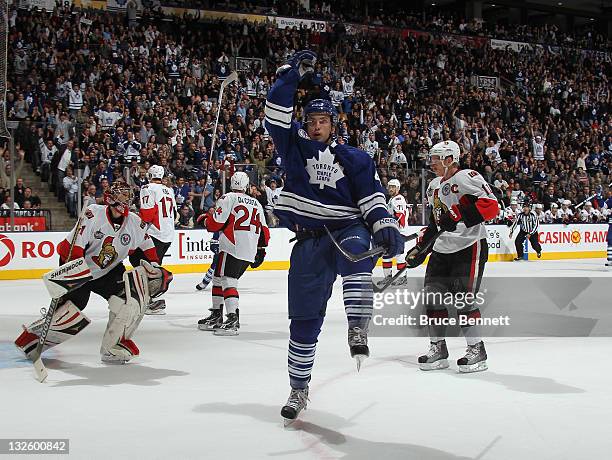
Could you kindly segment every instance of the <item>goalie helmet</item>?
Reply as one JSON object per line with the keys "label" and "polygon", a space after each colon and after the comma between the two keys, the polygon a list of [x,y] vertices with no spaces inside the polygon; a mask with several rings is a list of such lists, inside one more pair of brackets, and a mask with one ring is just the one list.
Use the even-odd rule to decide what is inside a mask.
{"label": "goalie helmet", "polygon": [[307,124],[309,116],[313,114],[326,114],[330,116],[332,126],[336,125],[338,121],[338,114],[336,109],[330,100],[324,99],[313,99],[307,103],[303,110],[303,116],[304,124]]}
{"label": "goalie helmet", "polygon": [[125,183],[121,182],[114,182],[106,193],[105,191],[104,200],[105,204],[113,207],[124,216],[128,215],[133,198],[133,193],[131,187]]}
{"label": "goalie helmet", "polygon": [[239,171],[235,172],[231,179],[231,189],[234,190],[246,192],[247,188],[249,187],[250,181],[248,176],[245,172]]}
{"label": "goalie helmet", "polygon": [[431,158],[434,156],[438,156],[442,161],[446,158],[450,156],[452,157],[454,163],[459,164],[460,152],[460,147],[456,142],[452,141],[443,141],[434,145],[430,150],[427,157],[428,163],[431,164]]}
{"label": "goalie helmet", "polygon": [[149,169],[147,173],[147,176],[149,180],[156,179],[160,179],[160,180],[164,177],[165,173],[165,169],[162,166],[158,165],[154,165],[149,168]]}

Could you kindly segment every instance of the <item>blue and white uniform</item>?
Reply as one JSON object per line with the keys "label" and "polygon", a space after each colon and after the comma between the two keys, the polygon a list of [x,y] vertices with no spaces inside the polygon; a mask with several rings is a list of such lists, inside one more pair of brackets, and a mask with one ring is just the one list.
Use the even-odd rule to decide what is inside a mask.
{"label": "blue and white uniform", "polygon": [[606,266],[612,266],[612,197],[608,197],[605,201],[603,205],[602,214],[608,219],[608,223],[609,227],[608,226],[607,241],[607,261]]}
{"label": "blue and white uniform", "polygon": [[[339,274],[343,277],[344,302],[349,326],[367,329],[372,313],[373,296],[372,273],[376,260],[371,258],[352,264],[338,252],[322,229],[326,225],[345,249],[355,254],[370,249],[372,235],[384,227],[398,226],[387,210],[384,191],[377,175],[375,164],[366,152],[348,145],[328,144],[309,139],[307,133],[293,118],[293,103],[300,77],[299,71],[293,68],[279,76],[268,95],[265,111],[265,124],[285,167],[286,181],[274,210],[282,225],[296,232],[298,240],[292,250],[288,288],[288,307],[291,320],[288,363],[291,388],[304,388],[308,385],[314,360],[317,339],[326,311],[327,302],[331,295],[333,283]],[[304,233],[311,237],[300,238]]]}

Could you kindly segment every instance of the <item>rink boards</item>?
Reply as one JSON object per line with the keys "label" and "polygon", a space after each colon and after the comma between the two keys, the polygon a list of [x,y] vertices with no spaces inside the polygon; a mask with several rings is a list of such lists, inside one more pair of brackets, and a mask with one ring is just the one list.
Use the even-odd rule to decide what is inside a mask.
{"label": "rink boards", "polygon": [[[37,278],[58,264],[57,246],[65,236],[67,232],[46,232],[16,233],[6,232],[0,234],[0,279],[28,279]],[[540,226],[539,239],[543,249],[543,259],[554,260],[562,259],[599,258],[606,256],[607,224],[580,224],[560,225],[552,224]],[[204,272],[210,265],[213,255],[209,248],[210,234],[204,230],[176,231],[174,240],[163,263],[174,273]],[[271,237],[265,262],[259,269],[276,270],[288,269],[292,243],[288,243],[293,233],[285,229],[271,229]],[[515,257],[514,241],[509,238],[509,228],[502,225],[488,225],[487,230],[487,238],[489,246],[489,261],[508,261]],[[530,259],[535,258],[533,250],[529,247],[526,253]],[[421,227],[414,226],[408,229],[408,234],[418,231]],[[415,243],[409,243],[410,248]]]}

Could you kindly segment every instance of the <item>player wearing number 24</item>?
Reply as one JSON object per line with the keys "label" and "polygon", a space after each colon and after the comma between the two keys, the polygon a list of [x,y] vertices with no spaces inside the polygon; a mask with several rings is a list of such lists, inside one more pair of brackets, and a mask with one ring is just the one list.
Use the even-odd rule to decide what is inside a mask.
{"label": "player wearing number 24", "polygon": [[231,192],[220,197],[215,207],[210,209],[203,219],[204,227],[211,232],[220,232],[219,239],[219,253],[214,277],[220,282],[223,292],[223,299],[227,313],[225,322],[214,331],[216,335],[237,335],[240,326],[239,319],[239,305],[238,280],[244,273],[249,265],[254,268],[258,267],[263,262],[270,235],[263,210],[258,200],[247,195],[246,191],[249,187],[249,176],[245,173],[240,171],[233,174],[231,181]]}

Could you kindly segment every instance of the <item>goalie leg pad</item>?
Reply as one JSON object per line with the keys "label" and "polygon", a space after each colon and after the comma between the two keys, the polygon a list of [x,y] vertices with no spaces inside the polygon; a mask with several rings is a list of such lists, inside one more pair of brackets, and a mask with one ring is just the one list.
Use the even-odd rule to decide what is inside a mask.
{"label": "goalie leg pad", "polygon": [[[73,337],[89,325],[91,321],[85,315],[72,301],[68,300],[61,305],[55,311],[45,343],[43,352]],[[15,345],[26,354],[27,358],[31,358],[33,353],[37,346],[44,321],[44,317],[25,327],[22,333],[15,341]]]}
{"label": "goalie leg pad", "polygon": [[138,327],[144,315],[145,310],[150,300],[146,272],[141,266],[123,274],[125,286],[125,299],[114,295],[109,298],[109,320],[102,341],[100,352],[103,362],[120,363],[125,363],[133,357],[138,355],[139,351],[134,342],[130,339]]}

